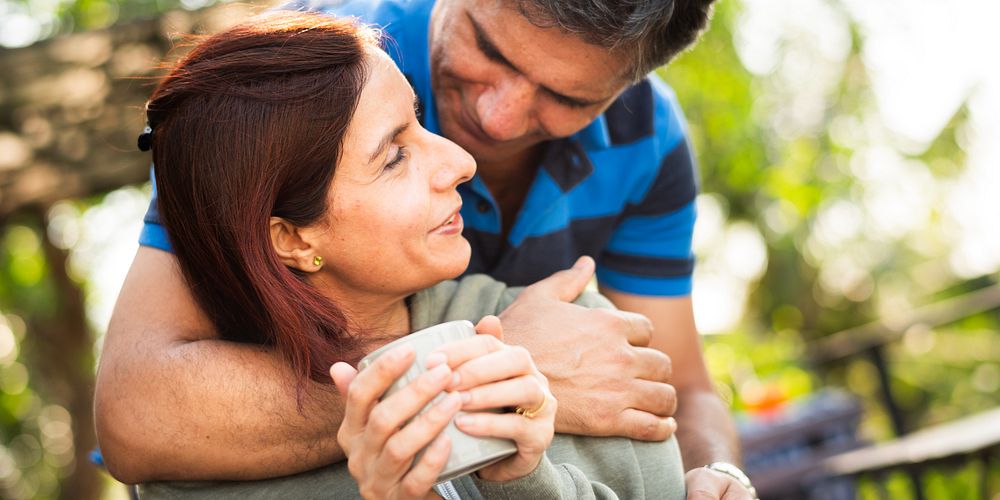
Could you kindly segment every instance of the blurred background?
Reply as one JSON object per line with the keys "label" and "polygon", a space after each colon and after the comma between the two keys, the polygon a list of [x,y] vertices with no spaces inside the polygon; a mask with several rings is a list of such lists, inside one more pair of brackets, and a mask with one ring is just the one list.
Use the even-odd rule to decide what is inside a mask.
{"label": "blurred background", "polygon": [[[659,73],[674,87],[686,112],[701,171],[694,301],[707,359],[721,395],[738,415],[749,470],[769,498],[1000,498],[1000,461],[996,460],[1000,399],[1000,68],[995,52],[1000,45],[1000,4],[992,0],[719,0],[712,25],[699,44]],[[124,498],[127,491],[91,463],[88,453],[95,447],[91,402],[95,369],[111,309],[132,257],[149,195],[147,155],[135,150],[135,137],[142,127],[141,107],[151,88],[147,79],[179,33],[209,32],[245,18],[267,4],[213,4],[212,0],[0,0],[0,498]]]}

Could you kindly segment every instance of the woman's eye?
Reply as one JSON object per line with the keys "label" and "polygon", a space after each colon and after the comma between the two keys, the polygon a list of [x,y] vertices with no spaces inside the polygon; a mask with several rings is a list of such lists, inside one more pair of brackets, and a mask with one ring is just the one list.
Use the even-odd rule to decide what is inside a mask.
{"label": "woman's eye", "polygon": [[390,170],[394,168],[400,164],[408,155],[408,153],[405,147],[400,147],[397,151],[395,158],[391,161],[385,166],[384,170]]}

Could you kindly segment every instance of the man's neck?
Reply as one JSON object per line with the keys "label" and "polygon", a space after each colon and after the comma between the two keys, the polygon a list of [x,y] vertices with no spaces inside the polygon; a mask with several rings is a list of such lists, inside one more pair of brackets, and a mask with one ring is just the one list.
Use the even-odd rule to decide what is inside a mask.
{"label": "man's neck", "polygon": [[540,144],[533,147],[499,159],[493,159],[477,160],[479,175],[499,206],[501,211],[502,232],[505,237],[512,228],[518,213],[525,200],[529,188],[534,179],[541,160],[541,155],[544,150],[544,144]]}
{"label": "man's neck", "polygon": [[544,145],[540,144],[513,154],[498,158],[476,158],[479,175],[487,186],[492,189],[497,188],[505,188],[512,184],[521,184],[525,179],[525,174],[531,174],[536,170],[540,160]]}

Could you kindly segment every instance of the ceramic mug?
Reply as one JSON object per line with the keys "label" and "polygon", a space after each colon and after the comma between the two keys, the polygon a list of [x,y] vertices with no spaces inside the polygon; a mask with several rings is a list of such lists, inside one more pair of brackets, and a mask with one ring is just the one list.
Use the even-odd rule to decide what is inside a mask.
{"label": "ceramic mug", "polygon": [[[383,399],[400,390],[417,378],[427,370],[425,362],[427,356],[441,345],[476,335],[473,323],[464,320],[449,322],[433,326],[408,335],[394,341],[369,354],[361,360],[358,366],[359,372],[369,366],[379,357],[393,348],[405,344],[410,346],[415,352],[415,359],[409,370],[397,379],[382,396]],[[451,451],[447,463],[437,479],[438,484],[478,470],[516,453],[516,445],[512,440],[497,438],[472,436],[464,433],[455,426],[453,419],[442,432],[451,438]],[[446,393],[442,392],[420,411],[419,415],[427,411],[435,404],[445,397]],[[425,450],[420,450],[413,463],[417,463]],[[498,409],[486,411],[502,412]],[[465,413],[460,410],[456,416]]]}

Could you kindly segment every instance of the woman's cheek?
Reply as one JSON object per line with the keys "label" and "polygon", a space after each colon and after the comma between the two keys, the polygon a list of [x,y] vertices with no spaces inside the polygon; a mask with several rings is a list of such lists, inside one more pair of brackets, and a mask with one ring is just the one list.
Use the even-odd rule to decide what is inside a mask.
{"label": "woman's cheek", "polygon": [[386,198],[387,203],[382,204],[378,217],[382,227],[390,229],[393,234],[390,241],[411,242],[422,238],[430,228],[427,224],[427,207],[422,201],[423,197],[417,197],[412,189],[409,193],[398,193],[394,196]]}

